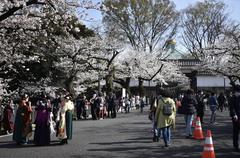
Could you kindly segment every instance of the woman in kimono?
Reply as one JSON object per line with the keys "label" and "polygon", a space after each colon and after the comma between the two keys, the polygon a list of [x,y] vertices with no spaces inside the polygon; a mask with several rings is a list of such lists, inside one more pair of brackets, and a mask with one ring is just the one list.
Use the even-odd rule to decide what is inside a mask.
{"label": "woman in kimono", "polygon": [[74,104],[73,103],[70,99],[70,96],[66,96],[63,101],[62,104],[62,106],[60,110],[59,117],[58,137],[61,141],[60,144],[68,144],[67,139],[72,139],[72,120],[74,108]]}
{"label": "woman in kimono", "polygon": [[48,101],[46,94],[42,93],[41,97],[40,98],[37,102],[36,107],[35,109],[37,113],[36,115],[35,124],[36,124],[34,136],[34,143],[37,145],[49,145],[50,143],[50,120],[51,104],[49,99]]}
{"label": "woman in kimono", "polygon": [[17,142],[17,144],[22,145],[24,145],[28,143],[28,139],[31,135],[32,131],[31,124],[32,126],[31,119],[31,114],[32,112],[31,103],[27,94],[25,94],[22,98],[20,102],[19,106],[16,113],[15,121],[13,135],[13,140]]}
{"label": "woman in kimono", "polygon": [[4,111],[3,115],[4,113],[3,122],[4,131],[8,134],[8,133],[12,133],[13,129],[14,121],[14,116],[12,104],[12,100],[10,98],[4,109]]}

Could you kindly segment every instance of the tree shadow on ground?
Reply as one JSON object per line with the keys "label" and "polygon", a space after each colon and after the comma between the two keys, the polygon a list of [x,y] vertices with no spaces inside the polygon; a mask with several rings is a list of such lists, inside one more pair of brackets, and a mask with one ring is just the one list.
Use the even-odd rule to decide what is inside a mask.
{"label": "tree shadow on ground", "polygon": [[[123,146],[116,147],[112,147],[96,149],[91,149],[87,150],[89,151],[93,154],[95,154],[95,152],[108,152],[113,153],[115,154],[110,157],[114,157],[120,155],[124,153],[128,153],[128,156],[126,156],[130,158],[134,158],[159,157],[174,157],[179,158],[184,157],[199,158],[200,156],[200,152],[198,153],[191,153],[191,155],[187,155],[188,151],[189,153],[189,146],[174,147],[174,146],[167,149],[158,144],[159,145],[151,146],[142,146],[128,147],[130,146],[122,147]],[[194,146],[190,147],[192,148],[194,148]]]}
{"label": "tree shadow on ground", "polygon": [[[157,157],[168,158],[168,157],[175,158],[200,158],[203,151],[203,148],[197,145],[193,146],[184,146],[186,145],[178,146],[173,146],[169,148],[165,148],[163,147],[159,144],[160,145],[150,146],[139,146],[131,147],[127,146],[125,147],[121,146],[111,147],[101,148],[95,149],[91,149],[87,150],[94,156],[91,157],[98,157],[97,154],[99,152],[107,152],[111,153],[111,157],[118,157],[118,155],[126,154],[127,152],[129,158],[144,158],[149,157],[153,158]],[[230,149],[223,149],[215,151],[216,155],[217,158],[224,158],[228,157],[235,158],[239,158],[240,154],[240,153],[235,153]]]}
{"label": "tree shadow on ground", "polygon": [[[131,144],[142,143],[146,144],[147,143],[152,143],[152,141],[148,141],[152,139],[151,138],[147,138],[149,139],[145,141],[143,140],[139,141],[141,140],[127,139],[127,141],[122,141],[112,142],[108,142],[94,143],[90,143],[90,144],[105,145],[120,145],[120,144],[124,145]],[[133,140],[134,141],[129,141],[129,140]]]}
{"label": "tree shadow on ground", "polygon": [[[204,140],[185,139],[184,133],[180,134],[175,131],[173,133],[172,141],[173,143],[171,147],[167,149],[163,147],[163,142],[160,138],[160,142],[153,142],[151,137],[152,133],[145,132],[144,136],[139,136],[139,135],[129,139],[125,139],[125,141],[115,142],[109,142],[91,143],[98,146],[94,148],[87,150],[93,155],[92,157],[96,156],[98,152],[110,152],[114,154],[110,157],[117,157],[123,153],[128,153],[127,157],[132,158],[158,157],[162,157],[181,158],[197,158],[201,157],[202,151],[203,153]],[[215,151],[216,157],[220,158],[224,158],[228,157],[235,158],[240,157],[240,153],[234,153],[231,147],[223,149],[220,145],[216,145]],[[224,126],[214,127],[214,131],[219,131],[216,134],[216,139],[229,139],[229,137],[227,138],[219,130],[226,127]],[[223,133],[231,131],[231,129],[226,129]],[[223,145],[227,147],[229,146]],[[183,142],[188,141],[185,143]],[[230,135],[232,134],[227,134]]]}
{"label": "tree shadow on ground", "polygon": [[30,141],[28,144],[24,145],[18,145],[16,142],[12,141],[4,141],[6,142],[1,142],[0,144],[0,148],[6,148],[10,149],[21,148],[26,148],[41,147],[45,147],[54,146],[58,146],[60,145],[59,141],[51,141],[49,145],[39,146],[40,145],[35,145],[33,141]]}

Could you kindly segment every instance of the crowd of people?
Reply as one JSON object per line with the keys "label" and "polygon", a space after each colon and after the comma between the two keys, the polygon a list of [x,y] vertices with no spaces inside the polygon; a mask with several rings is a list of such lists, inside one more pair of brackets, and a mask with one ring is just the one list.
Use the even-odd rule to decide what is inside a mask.
{"label": "crowd of people", "polygon": [[[149,119],[152,120],[153,126],[153,141],[159,141],[159,138],[162,137],[164,142],[164,147],[169,147],[171,139],[171,127],[175,128],[176,114],[182,114],[184,118],[185,124],[185,135],[187,139],[193,138],[193,120],[199,116],[201,124],[207,123],[213,125],[216,123],[216,112],[217,110],[221,112],[225,110],[229,111],[232,118],[233,128],[233,144],[235,151],[239,152],[239,142],[238,144],[239,137],[238,137],[240,129],[240,86],[236,86],[231,94],[227,97],[222,91],[218,96],[214,92],[208,93],[204,93],[203,91],[199,91],[195,93],[192,89],[188,89],[184,94],[181,94],[174,100],[170,91],[166,90],[162,91],[158,95],[157,97],[152,100],[150,108]],[[208,108],[210,111],[211,115],[209,120],[204,119],[204,113]]]}
{"label": "crowd of people", "polygon": [[56,133],[56,136],[59,138],[60,144],[67,144],[67,140],[72,138],[72,122],[74,110],[75,107],[70,95],[66,95],[62,97],[58,97],[54,99],[50,99],[50,97],[45,93],[43,92],[34,98],[30,98],[28,94],[21,95],[21,99],[14,103],[12,99],[8,98],[6,102],[0,104],[3,109],[1,113],[2,118],[0,122],[0,126],[5,134],[13,133],[13,140],[19,145],[25,145],[29,143],[29,138],[34,134],[33,140],[34,144],[41,146],[44,145],[49,145],[50,143],[51,134]]}
{"label": "crowd of people", "polygon": [[124,113],[128,113],[134,108],[138,109],[143,113],[143,108],[146,103],[146,101],[138,96],[126,97],[117,98],[115,94],[113,93],[106,95],[102,93],[94,93],[91,98],[87,98],[84,94],[80,94],[75,98],[71,98],[70,94],[59,95],[57,93],[55,97],[51,97],[44,92],[40,94],[36,94],[29,96],[28,94],[24,94],[18,101],[14,101],[10,97],[1,102],[0,123],[0,129],[3,129],[2,133],[6,134],[13,133],[13,139],[17,144],[21,145],[25,145],[29,143],[29,138],[34,134],[33,138],[33,142],[37,145],[49,145],[51,138],[51,134],[55,133],[57,138],[59,138],[61,144],[68,144],[68,139],[72,139],[72,119],[80,120],[84,119],[101,120],[107,118],[113,118],[113,119],[117,117],[117,112]]}
{"label": "crowd of people", "polygon": [[[117,118],[117,112],[122,113],[129,113],[133,108],[138,109],[142,114],[143,108],[147,103],[146,98],[137,96],[125,97],[117,98],[115,94],[113,93],[106,95],[102,93],[94,93],[88,100],[84,94],[79,94],[74,100],[69,94],[63,95],[56,95],[55,99],[48,96],[43,92],[34,99],[25,94],[20,99],[19,104],[15,104],[11,99],[1,103],[4,107],[1,114],[2,118],[0,122],[0,127],[2,127],[6,133],[13,133],[13,139],[17,144],[24,145],[28,143],[31,136],[34,132],[33,142],[37,145],[49,145],[51,140],[51,134],[55,133],[59,141],[60,144],[67,144],[69,139],[72,139],[72,121],[75,114],[77,120],[85,119],[100,120],[107,118]],[[174,100],[170,91],[166,90],[161,91],[157,96],[151,99],[150,113],[149,118],[153,121],[154,141],[158,141],[161,135],[163,139],[165,147],[169,147],[171,143],[171,127],[175,128],[176,117],[177,113],[183,115],[186,127],[185,132],[186,139],[193,138],[192,121],[199,116],[201,124],[215,124],[217,119],[216,112],[217,110],[221,112],[225,110],[230,111],[230,116],[232,117],[233,127],[233,145],[236,150],[239,151],[238,137],[240,128],[240,87],[237,86],[232,94],[226,97],[224,93],[217,95],[213,92],[209,93],[205,93],[202,91],[195,92],[191,89],[187,90],[184,94],[181,94]],[[212,113],[208,121],[204,118],[204,114],[207,109]]]}
{"label": "crowd of people", "polygon": [[[66,95],[61,101],[59,109],[57,113],[56,122],[57,126],[53,127],[54,121],[53,122],[52,106],[51,101],[44,92],[38,98],[34,106],[34,115],[33,112],[33,106],[30,100],[28,95],[26,94],[22,96],[16,112],[14,125],[13,132],[13,139],[17,144],[22,145],[26,145],[29,141],[30,137],[34,131],[34,143],[37,145],[50,145],[50,136],[52,132],[56,130],[56,135],[59,139],[61,144],[67,143],[67,139],[71,139],[72,131],[72,117],[74,106],[71,100],[69,95]],[[35,129],[33,132],[33,127]]]}

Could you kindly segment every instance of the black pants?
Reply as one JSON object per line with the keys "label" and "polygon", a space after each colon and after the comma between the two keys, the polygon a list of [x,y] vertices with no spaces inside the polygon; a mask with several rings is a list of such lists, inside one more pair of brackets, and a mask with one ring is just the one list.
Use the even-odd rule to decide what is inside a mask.
{"label": "black pants", "polygon": [[108,117],[115,118],[116,116],[116,112],[115,105],[110,105],[107,110],[108,112]]}
{"label": "black pants", "polygon": [[77,108],[77,118],[80,119],[82,118],[80,117],[84,117],[85,120],[87,116],[86,115],[86,110],[85,106],[80,106],[78,107]]}
{"label": "black pants", "polygon": [[239,143],[238,142],[239,138],[240,126],[240,122],[238,121],[233,121],[233,144],[234,148],[239,148]]}
{"label": "black pants", "polygon": [[97,120],[98,118],[98,114],[97,107],[93,105],[91,107],[91,112],[92,118],[93,120]]}
{"label": "black pants", "polygon": [[197,112],[197,117],[199,117],[202,124],[203,122],[204,112],[202,110],[201,112]]}

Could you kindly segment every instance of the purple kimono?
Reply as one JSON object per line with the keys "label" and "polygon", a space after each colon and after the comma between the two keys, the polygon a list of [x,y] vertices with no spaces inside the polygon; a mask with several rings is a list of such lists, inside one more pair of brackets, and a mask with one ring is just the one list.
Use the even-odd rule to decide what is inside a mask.
{"label": "purple kimono", "polygon": [[44,98],[37,101],[37,104],[35,109],[37,113],[36,115],[35,124],[36,124],[34,136],[34,143],[37,145],[49,145],[50,143],[50,125],[49,121],[51,109],[50,102],[46,99]]}

